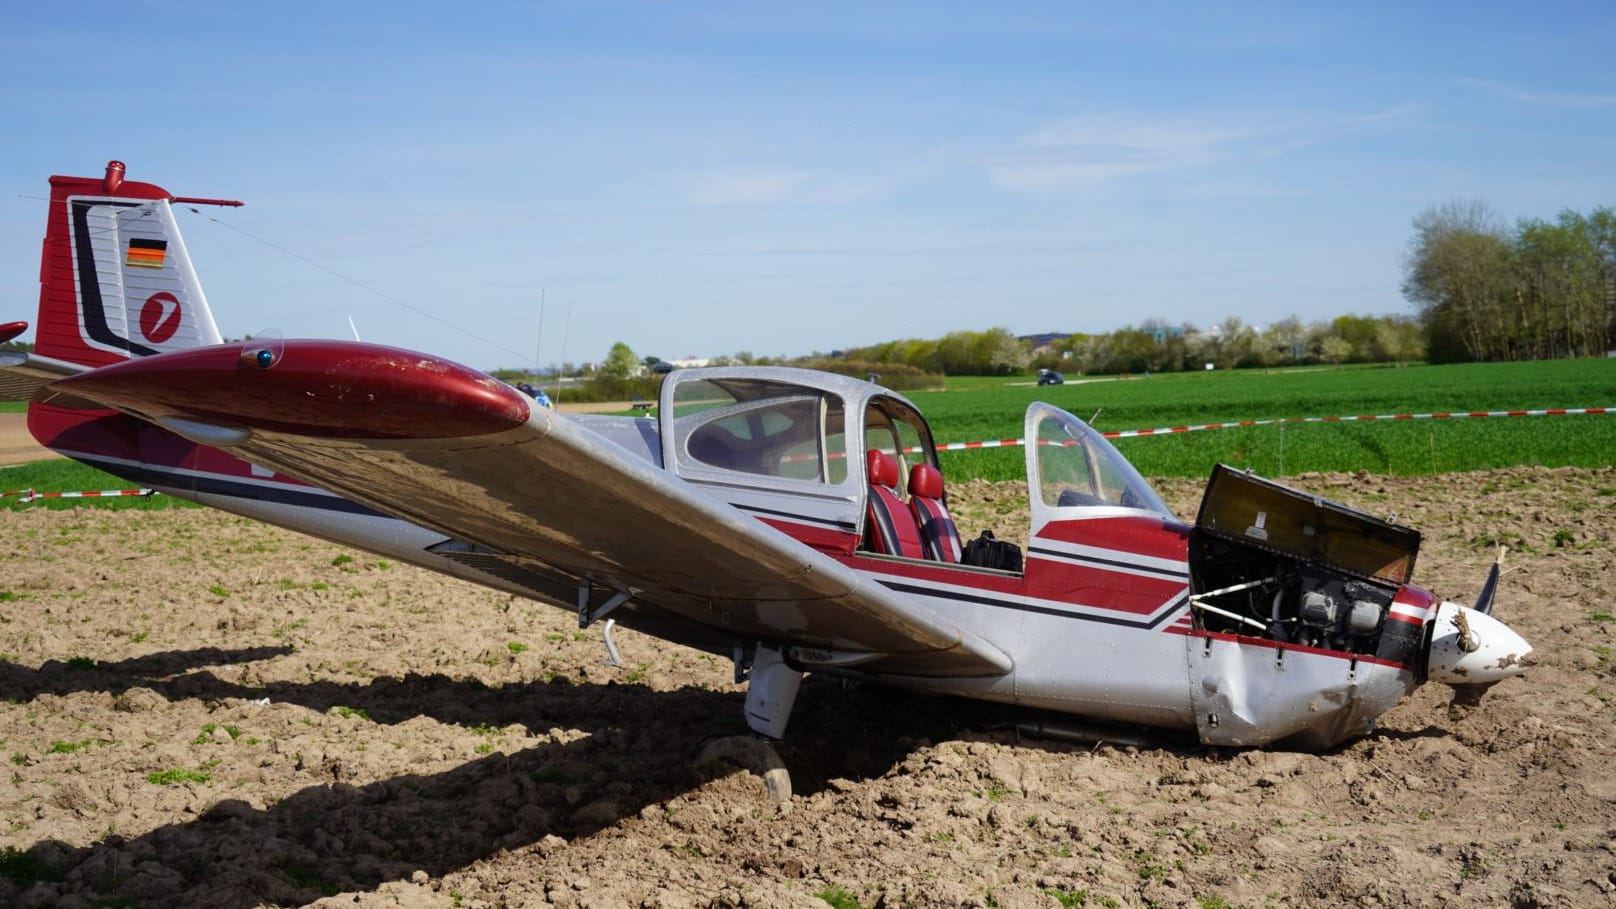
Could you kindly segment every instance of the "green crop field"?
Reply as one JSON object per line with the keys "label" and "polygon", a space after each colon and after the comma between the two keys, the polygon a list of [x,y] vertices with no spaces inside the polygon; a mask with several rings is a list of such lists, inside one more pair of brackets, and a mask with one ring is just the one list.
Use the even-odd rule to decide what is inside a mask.
{"label": "green crop field", "polygon": [[[1328,416],[1616,406],[1616,359],[1523,363],[1161,374],[1124,380],[1110,377],[1040,388],[1015,379],[951,381],[948,392],[917,392],[910,396],[927,416],[939,443],[1021,437],[1024,408],[1033,400],[1045,400],[1083,418],[1105,432],[1244,420]],[[1604,466],[1616,463],[1616,415],[1595,415],[1266,426],[1115,440],[1116,446],[1148,476],[1203,476],[1219,461],[1269,475],[1325,470],[1407,474],[1425,474],[1523,465]],[[951,480],[1024,478],[1021,448],[942,452],[944,472]]]}

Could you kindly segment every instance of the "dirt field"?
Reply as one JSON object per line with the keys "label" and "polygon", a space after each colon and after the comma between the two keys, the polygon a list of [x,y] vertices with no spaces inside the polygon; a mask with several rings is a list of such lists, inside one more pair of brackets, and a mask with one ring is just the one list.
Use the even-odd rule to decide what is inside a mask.
{"label": "dirt field", "polygon": [[[0,906],[35,907],[525,907],[842,906],[992,907],[1599,906],[1616,904],[1615,611],[1607,586],[1616,570],[1616,471],[1522,470],[1420,479],[1312,475],[1298,486],[1404,520],[1427,533],[1415,581],[1462,600],[1480,587],[1494,539],[1513,546],[1497,613],[1537,645],[1540,666],[1494,689],[1476,710],[1450,713],[1447,688],[1431,684],[1384,718],[1381,731],[1326,755],[1212,749],[1163,740],[1122,748],[1018,739],[1003,710],[809,678],[782,750],[799,795],[780,813],[763,801],[756,777],[694,760],[703,741],[745,730],[728,662],[619,631],[624,666],[606,667],[597,630],[580,635],[571,615],[214,512],[28,511],[6,514],[0,591],[0,754],[9,760],[10,784],[0,788]],[[1022,495],[1016,487],[974,484],[955,491],[963,528],[1012,530]],[[1165,492],[1182,514],[1193,512],[1197,484],[1170,482]]]}

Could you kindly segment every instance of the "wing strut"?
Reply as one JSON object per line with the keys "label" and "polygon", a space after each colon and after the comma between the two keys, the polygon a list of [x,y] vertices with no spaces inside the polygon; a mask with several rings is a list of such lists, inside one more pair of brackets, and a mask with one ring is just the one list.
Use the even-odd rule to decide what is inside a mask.
{"label": "wing strut", "polygon": [[631,592],[617,591],[604,603],[597,607],[591,607],[591,582],[587,579],[581,579],[578,590],[578,610],[579,628],[584,629],[601,619],[631,598]]}

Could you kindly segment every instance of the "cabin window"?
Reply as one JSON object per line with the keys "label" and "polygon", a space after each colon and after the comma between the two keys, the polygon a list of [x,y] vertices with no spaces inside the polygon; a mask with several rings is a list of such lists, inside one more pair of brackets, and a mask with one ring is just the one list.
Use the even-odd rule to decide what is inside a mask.
{"label": "cabin window", "polygon": [[877,398],[869,406],[866,412],[866,445],[868,450],[880,450],[893,455],[899,464],[900,494],[905,494],[910,468],[919,463],[936,463],[929,433],[919,415],[896,400]]}
{"label": "cabin window", "polygon": [[847,479],[844,407],[839,397],[812,389],[776,381],[689,381],[678,388],[673,410],[683,432],[681,460],[705,468],[800,481],[835,484]]}

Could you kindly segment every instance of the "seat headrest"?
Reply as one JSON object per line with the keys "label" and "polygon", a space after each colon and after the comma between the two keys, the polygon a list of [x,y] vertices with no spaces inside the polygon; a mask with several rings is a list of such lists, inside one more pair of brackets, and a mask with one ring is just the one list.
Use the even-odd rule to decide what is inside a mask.
{"label": "seat headrest", "polygon": [[908,483],[908,490],[911,496],[918,496],[929,499],[941,499],[943,494],[943,481],[940,473],[934,466],[925,463],[915,464],[911,470]]}
{"label": "seat headrest", "polygon": [[866,460],[868,481],[871,485],[880,485],[895,489],[899,480],[897,463],[892,456],[884,452],[872,449],[867,452]]}

